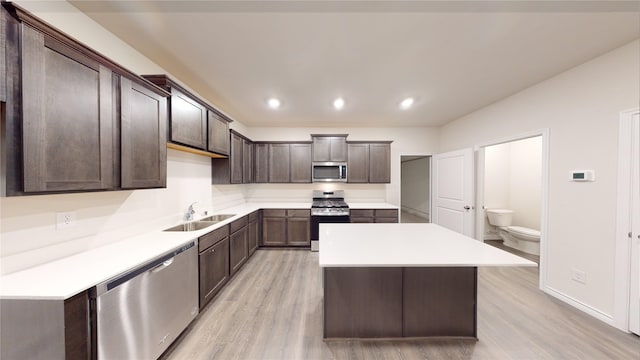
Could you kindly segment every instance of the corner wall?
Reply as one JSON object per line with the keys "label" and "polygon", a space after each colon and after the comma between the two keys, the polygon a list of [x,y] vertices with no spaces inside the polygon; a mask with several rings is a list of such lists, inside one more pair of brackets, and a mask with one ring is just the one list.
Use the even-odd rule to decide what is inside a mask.
{"label": "corner wall", "polygon": [[[614,311],[614,272],[615,256],[618,125],[620,111],[638,107],[640,100],[640,40],[630,43],[509,97],[441,127],[441,152],[473,146],[545,128],[550,129],[549,202],[547,245],[546,291],[578,306],[605,321],[612,323]],[[568,181],[569,171],[591,169],[595,171],[596,181],[583,183]],[[588,277],[585,285],[571,279],[573,269],[584,271]]]}

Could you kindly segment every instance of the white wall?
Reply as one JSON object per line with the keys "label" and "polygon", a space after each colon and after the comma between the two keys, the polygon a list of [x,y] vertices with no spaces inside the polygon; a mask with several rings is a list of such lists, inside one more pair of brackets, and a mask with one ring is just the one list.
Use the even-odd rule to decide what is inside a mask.
{"label": "white wall", "polygon": [[425,157],[402,162],[401,167],[401,206],[403,210],[423,217],[429,220],[430,176],[430,158]]}
{"label": "white wall", "polygon": [[[639,107],[640,91],[640,42],[637,40],[624,46],[448,124],[441,129],[441,150],[445,151],[477,145],[545,128],[550,130],[549,207],[548,223],[547,290],[575,300],[606,321],[612,317],[614,300],[614,264],[615,260],[617,143],[619,111]],[[568,181],[569,172],[576,169],[594,169],[596,176],[596,182],[579,183]],[[586,285],[571,280],[571,269],[583,270],[587,276]]]}
{"label": "white wall", "polygon": [[[485,147],[485,183],[484,204],[485,208],[504,208],[514,210],[513,225],[522,226],[540,231],[541,201],[541,176],[542,142],[541,136],[492,146]],[[495,235],[495,227],[490,225],[485,227],[485,235]],[[488,236],[487,238],[495,238],[495,236]]]}

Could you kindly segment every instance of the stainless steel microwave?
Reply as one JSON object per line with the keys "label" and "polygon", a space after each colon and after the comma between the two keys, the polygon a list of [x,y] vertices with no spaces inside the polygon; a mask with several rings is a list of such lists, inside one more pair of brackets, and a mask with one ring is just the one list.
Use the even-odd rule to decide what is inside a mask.
{"label": "stainless steel microwave", "polygon": [[312,182],[347,182],[347,162],[312,162]]}

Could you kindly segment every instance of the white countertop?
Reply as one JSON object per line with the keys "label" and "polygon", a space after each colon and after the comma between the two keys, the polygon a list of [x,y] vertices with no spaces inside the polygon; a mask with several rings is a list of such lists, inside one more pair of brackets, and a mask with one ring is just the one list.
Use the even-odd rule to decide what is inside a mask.
{"label": "white countertop", "polygon": [[387,203],[363,202],[364,203],[352,202],[347,202],[347,205],[348,203],[350,209],[399,209],[399,206]]}
{"label": "white countertop", "polygon": [[434,224],[330,224],[322,223],[319,227],[319,262],[321,267],[426,267],[501,266],[537,266],[536,263]]}
{"label": "white countertop", "polygon": [[[221,227],[258,209],[280,208],[285,209],[310,209],[311,202],[257,202],[255,203],[246,203],[211,213],[208,215],[225,214],[236,214],[235,216],[202,230],[187,232],[164,232],[160,229],[136,236],[127,238],[117,242],[32,268],[2,276],[0,276],[0,299],[53,299],[62,300],[70,297],[118,275],[124,273],[167,253],[211,231]],[[382,203],[366,203],[367,208],[386,208],[393,205]]]}

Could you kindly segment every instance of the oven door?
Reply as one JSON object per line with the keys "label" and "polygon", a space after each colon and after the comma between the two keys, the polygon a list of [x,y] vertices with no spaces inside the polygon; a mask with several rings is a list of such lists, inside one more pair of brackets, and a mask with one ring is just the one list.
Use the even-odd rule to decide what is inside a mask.
{"label": "oven door", "polygon": [[319,251],[319,223],[350,223],[350,215],[323,215],[325,216],[317,215],[311,215],[311,233],[310,231],[311,238],[311,251]]}

